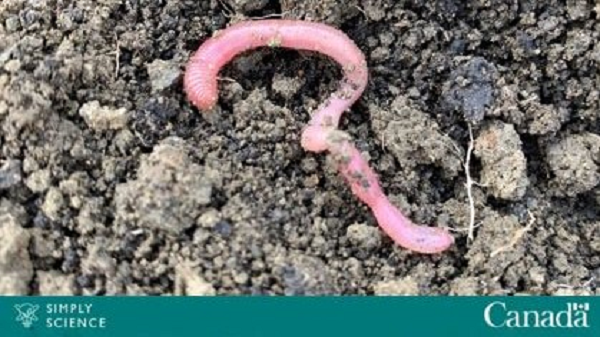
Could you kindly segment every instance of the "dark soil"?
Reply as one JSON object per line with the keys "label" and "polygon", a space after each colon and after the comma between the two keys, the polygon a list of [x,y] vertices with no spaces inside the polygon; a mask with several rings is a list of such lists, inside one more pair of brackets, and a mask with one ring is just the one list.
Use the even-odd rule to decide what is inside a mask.
{"label": "dark soil", "polygon": [[[268,1],[240,0],[203,1],[121,0],[2,0],[0,10],[0,294],[252,294],[600,294],[600,6],[593,1],[434,0]],[[342,128],[351,134],[359,148],[367,154],[391,200],[417,222],[452,228],[457,239],[451,250],[435,256],[415,254],[398,247],[380,231],[370,211],[353,196],[326,156],[304,152],[298,139],[311,111],[333,91],[341,77],[341,71],[331,60],[315,54],[279,49],[262,49],[239,57],[223,70],[218,111],[202,115],[185,99],[180,76],[191,53],[209,36],[233,22],[268,16],[303,19],[328,23],[346,32],[366,54],[371,78],[365,94],[343,118]],[[470,210],[463,164],[470,143],[469,126],[473,129],[474,148],[469,165],[476,224],[473,241],[467,240]]]}

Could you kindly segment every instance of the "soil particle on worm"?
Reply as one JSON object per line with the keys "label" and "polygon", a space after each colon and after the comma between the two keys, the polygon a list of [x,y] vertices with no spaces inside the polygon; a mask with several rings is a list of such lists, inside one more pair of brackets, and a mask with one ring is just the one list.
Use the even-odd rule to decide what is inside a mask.
{"label": "soil particle on worm", "polygon": [[[591,1],[390,1],[386,0],[322,1],[41,1],[5,0],[0,5],[0,294],[167,294],[190,295],[235,294],[376,294],[599,294],[600,115],[598,6]],[[343,30],[366,53],[370,79],[364,96],[343,116],[341,126],[369,159],[392,201],[416,222],[455,228],[456,244],[442,255],[424,256],[398,248],[379,229],[370,211],[353,196],[326,156],[304,152],[299,143],[300,132],[314,109],[337,87],[343,71],[329,59],[310,53],[268,48],[241,55],[221,72],[219,104],[210,114],[201,114],[187,102],[180,80],[186,61],[202,42],[231,23],[247,19],[272,16],[325,22]],[[470,161],[475,229],[473,242],[465,238],[471,212],[464,165],[470,139],[468,122],[473,130],[475,150]]]}

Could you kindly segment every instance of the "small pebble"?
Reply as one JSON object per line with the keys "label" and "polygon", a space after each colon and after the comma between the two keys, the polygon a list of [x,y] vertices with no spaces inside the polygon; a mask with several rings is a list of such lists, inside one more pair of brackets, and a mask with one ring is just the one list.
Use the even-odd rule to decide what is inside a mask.
{"label": "small pebble", "polygon": [[79,113],[90,127],[97,130],[121,129],[127,126],[130,116],[126,108],[122,108],[116,109],[100,105],[99,101],[93,101],[84,104],[80,109]]}
{"label": "small pebble", "polygon": [[160,92],[174,85],[177,81],[181,75],[181,71],[178,65],[171,61],[167,61],[158,59],[151,63],[146,66],[150,80],[153,94],[154,93]]}

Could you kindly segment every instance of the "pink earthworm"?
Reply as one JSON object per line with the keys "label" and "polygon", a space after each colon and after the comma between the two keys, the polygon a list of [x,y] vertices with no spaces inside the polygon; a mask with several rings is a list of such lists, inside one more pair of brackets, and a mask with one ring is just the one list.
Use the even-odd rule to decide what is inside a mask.
{"label": "pink earthworm", "polygon": [[348,135],[337,129],[342,113],[350,108],[361,96],[368,82],[368,70],[364,55],[354,42],[342,32],[324,24],[292,20],[262,20],[238,23],[218,32],[211,38],[204,42],[194,54],[187,65],[184,77],[184,86],[188,99],[200,110],[212,110],[218,99],[217,76],[222,67],[243,52],[261,47],[279,47],[317,52],[327,55],[341,65],[344,77],[339,88],[319,108],[312,116],[301,137],[301,144],[305,150],[313,152],[328,151],[336,161],[341,174],[349,184],[353,193],[362,201],[369,206],[380,226],[398,245],[413,251],[429,254],[442,252],[451,246],[455,240],[445,229],[416,225],[404,216],[387,198],[381,188],[376,175],[352,143]]}
{"label": "pink earthworm", "polygon": [[353,193],[362,201],[370,207],[379,225],[398,245],[420,253],[432,254],[441,252],[449,248],[454,242],[454,238],[445,230],[440,228],[416,225],[406,217],[390,202],[381,189],[377,176],[367,163],[353,144],[347,134],[339,130],[331,131],[327,141],[329,150],[338,166],[338,170],[349,184]]}

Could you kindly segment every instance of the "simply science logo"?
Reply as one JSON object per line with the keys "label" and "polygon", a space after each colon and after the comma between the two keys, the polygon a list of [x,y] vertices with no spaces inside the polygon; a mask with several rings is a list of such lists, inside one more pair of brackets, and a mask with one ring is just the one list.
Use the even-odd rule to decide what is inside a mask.
{"label": "simply science logo", "polygon": [[588,319],[588,315],[590,311],[590,304],[586,302],[571,302],[565,303],[563,307],[555,310],[543,309],[523,309],[511,307],[511,305],[503,301],[495,301],[486,306],[483,313],[483,317],[485,324],[489,327],[497,329],[544,328],[583,329],[590,328],[590,323]]}
{"label": "simply science logo", "polygon": [[15,315],[15,321],[26,329],[36,328],[53,329],[103,329],[107,328],[108,322],[107,318],[96,314],[93,303],[50,303],[44,304],[22,303],[14,305]]}
{"label": "simply science logo", "polygon": [[34,322],[38,320],[36,313],[39,309],[39,305],[28,303],[24,303],[22,304],[16,304],[14,307],[17,313],[16,320],[17,322],[21,323],[24,328],[30,328]]}

